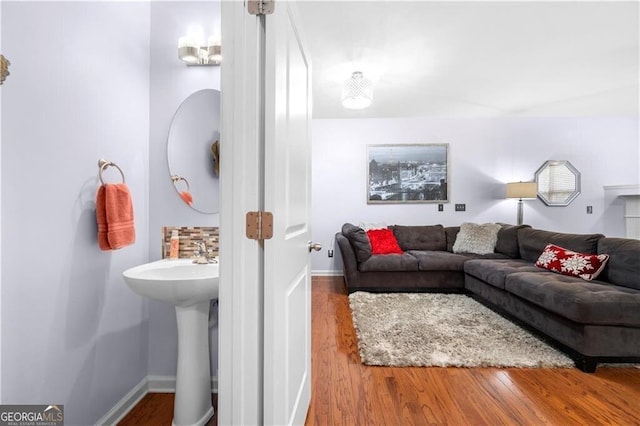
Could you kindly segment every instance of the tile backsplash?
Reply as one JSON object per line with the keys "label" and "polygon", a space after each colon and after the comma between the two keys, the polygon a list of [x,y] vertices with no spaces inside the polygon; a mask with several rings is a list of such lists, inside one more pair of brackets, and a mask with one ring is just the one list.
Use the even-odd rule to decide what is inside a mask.
{"label": "tile backsplash", "polygon": [[210,255],[217,256],[219,252],[219,227],[186,227],[164,226],[162,229],[162,258],[169,258],[170,241],[172,230],[177,229],[179,234],[179,258],[194,258],[194,253],[197,249],[195,241],[204,241],[208,250]]}

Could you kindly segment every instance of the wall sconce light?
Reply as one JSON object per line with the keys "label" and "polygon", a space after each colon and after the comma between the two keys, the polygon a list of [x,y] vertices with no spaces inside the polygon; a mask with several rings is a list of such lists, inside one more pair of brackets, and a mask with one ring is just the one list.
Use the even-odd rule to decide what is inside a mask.
{"label": "wall sconce light", "polygon": [[0,55],[0,85],[2,85],[7,76],[10,74],[8,70],[10,63],[3,55]]}
{"label": "wall sconce light", "polygon": [[221,44],[219,38],[211,35],[205,45],[202,29],[196,32],[179,38],[178,45],[178,57],[189,66],[198,65],[220,65],[222,60],[221,53]]}
{"label": "wall sconce light", "polygon": [[373,94],[371,81],[363,76],[363,72],[358,71],[353,72],[351,77],[344,82],[342,92],[342,104],[345,108],[352,109],[363,109],[369,107],[372,101]]}
{"label": "wall sconce light", "polygon": [[506,198],[518,198],[517,222],[518,226],[523,224],[523,199],[532,199],[536,198],[537,194],[537,182],[513,182],[506,184]]}

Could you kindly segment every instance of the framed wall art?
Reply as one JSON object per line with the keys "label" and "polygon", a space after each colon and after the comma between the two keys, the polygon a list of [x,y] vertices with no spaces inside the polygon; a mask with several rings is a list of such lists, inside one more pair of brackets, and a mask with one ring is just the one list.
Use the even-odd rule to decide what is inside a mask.
{"label": "framed wall art", "polygon": [[395,144],[391,145],[367,145],[367,204],[436,203],[448,202],[449,163],[448,152],[448,144]]}

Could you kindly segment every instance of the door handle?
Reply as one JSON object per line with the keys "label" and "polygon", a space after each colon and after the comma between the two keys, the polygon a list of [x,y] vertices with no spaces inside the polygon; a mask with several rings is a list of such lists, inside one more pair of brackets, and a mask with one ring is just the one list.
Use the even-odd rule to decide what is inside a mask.
{"label": "door handle", "polygon": [[322,245],[319,243],[314,243],[310,241],[308,243],[309,252],[314,251],[319,251],[322,249]]}

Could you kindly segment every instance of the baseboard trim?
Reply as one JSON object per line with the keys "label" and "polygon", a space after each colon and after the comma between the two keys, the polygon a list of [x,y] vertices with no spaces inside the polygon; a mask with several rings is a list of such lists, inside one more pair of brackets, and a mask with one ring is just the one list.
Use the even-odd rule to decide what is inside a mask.
{"label": "baseboard trim", "polygon": [[148,378],[148,392],[155,393],[175,393],[176,376],[163,376],[150,375]]}
{"label": "baseboard trim", "polygon": [[342,276],[343,272],[340,270],[312,270],[311,275],[314,276]]}
{"label": "baseboard trim", "polygon": [[126,416],[126,415],[148,392],[148,377],[145,377],[131,390],[111,409],[100,419],[96,423],[96,425],[115,425]]}
{"label": "baseboard trim", "polygon": [[[144,378],[119,401],[100,419],[96,423],[96,425],[115,425],[120,421],[139,403],[141,399],[149,393],[175,393],[176,376],[165,376],[149,375]],[[211,376],[211,385],[212,393],[218,393],[218,386],[217,377]]]}

